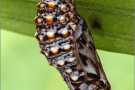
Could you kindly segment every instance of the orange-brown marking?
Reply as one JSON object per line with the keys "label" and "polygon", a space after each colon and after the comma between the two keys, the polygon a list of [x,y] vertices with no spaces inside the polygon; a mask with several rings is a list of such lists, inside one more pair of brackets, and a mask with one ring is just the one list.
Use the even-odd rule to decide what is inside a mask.
{"label": "orange-brown marking", "polygon": [[43,52],[41,49],[40,51],[41,55]]}
{"label": "orange-brown marking", "polygon": [[63,29],[61,33],[63,37],[67,37],[69,34],[68,30],[65,29],[64,31]]}
{"label": "orange-brown marking", "polygon": [[37,8],[40,4],[41,3],[37,3]]}
{"label": "orange-brown marking", "polygon": [[62,23],[66,21],[65,17],[61,16],[63,17],[60,17],[60,22]]}
{"label": "orange-brown marking", "polygon": [[46,52],[45,51],[45,56],[48,58],[50,55]]}
{"label": "orange-brown marking", "polygon": [[64,47],[64,50],[70,50],[71,49],[71,45],[64,45],[63,49]]}
{"label": "orange-brown marking", "polygon": [[70,16],[70,19],[73,19],[74,15],[72,13]]}
{"label": "orange-brown marking", "polygon": [[98,81],[94,83],[97,85],[100,85],[100,82]]}
{"label": "orange-brown marking", "polygon": [[74,30],[78,27],[75,25],[73,25]]}
{"label": "orange-brown marking", "polygon": [[39,6],[41,10],[44,9],[45,5],[46,4],[40,4],[40,6]]}
{"label": "orange-brown marking", "polygon": [[57,64],[61,66],[65,65],[65,61],[64,60],[60,60],[56,63],[59,63]]}
{"label": "orange-brown marking", "polygon": [[71,79],[76,82],[77,81],[79,77],[77,76],[71,76]]}
{"label": "orange-brown marking", "polygon": [[69,62],[74,62],[76,58],[72,57],[73,58],[69,58]]}
{"label": "orange-brown marking", "polygon": [[39,38],[40,42],[44,42],[44,38],[42,37]]}
{"label": "orange-brown marking", "polygon": [[37,16],[32,20],[35,22],[36,22],[37,18]]}
{"label": "orange-brown marking", "polygon": [[61,8],[62,11],[65,11],[66,9],[66,5],[62,5]]}
{"label": "orange-brown marking", "polygon": [[52,47],[51,50],[52,54],[58,54],[59,52],[59,48],[57,47]]}
{"label": "orange-brown marking", "polygon": [[35,38],[37,38],[37,34],[38,36],[37,31],[34,35]]}
{"label": "orange-brown marking", "polygon": [[37,22],[37,24],[41,25],[42,23],[42,19],[38,19]]}
{"label": "orange-brown marking", "polygon": [[69,74],[73,73],[72,72],[72,69],[68,69],[65,71]]}
{"label": "orange-brown marking", "polygon": [[50,39],[54,39],[55,37],[55,33],[51,31],[49,32],[47,32],[47,37]]}
{"label": "orange-brown marking", "polygon": [[53,23],[53,17],[51,16],[46,16],[46,22],[49,24]]}
{"label": "orange-brown marking", "polygon": [[49,9],[54,9],[55,8],[55,4],[53,2],[49,2],[47,6],[48,6]]}

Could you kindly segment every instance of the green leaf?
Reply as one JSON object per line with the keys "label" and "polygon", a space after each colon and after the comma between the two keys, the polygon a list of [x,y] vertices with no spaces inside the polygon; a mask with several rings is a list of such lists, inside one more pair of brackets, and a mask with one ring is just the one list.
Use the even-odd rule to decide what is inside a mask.
{"label": "green leaf", "polygon": [[[99,1],[91,0],[76,0],[77,8],[80,14],[83,16],[87,23],[89,27],[93,37],[96,47],[97,48],[103,50],[114,52],[130,54],[133,55],[134,53],[134,32],[133,28],[134,24],[134,1],[132,0],[122,1],[124,0],[108,0],[110,1],[104,0],[97,0]],[[12,0],[12,2],[9,2],[9,0],[3,0],[2,3],[2,10],[1,19],[2,17],[1,23],[2,28],[8,30],[16,32],[22,34],[33,36],[36,29],[35,23],[33,22],[33,18],[35,17],[37,10],[36,4],[41,0]]]}

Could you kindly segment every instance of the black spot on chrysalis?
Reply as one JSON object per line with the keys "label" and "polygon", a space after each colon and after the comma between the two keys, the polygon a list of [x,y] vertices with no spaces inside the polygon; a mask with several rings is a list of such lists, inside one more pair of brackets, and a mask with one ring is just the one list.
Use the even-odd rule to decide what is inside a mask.
{"label": "black spot on chrysalis", "polygon": [[94,15],[93,15],[89,17],[90,26],[94,29],[101,29],[102,28],[101,24],[101,20],[99,19],[100,18]]}

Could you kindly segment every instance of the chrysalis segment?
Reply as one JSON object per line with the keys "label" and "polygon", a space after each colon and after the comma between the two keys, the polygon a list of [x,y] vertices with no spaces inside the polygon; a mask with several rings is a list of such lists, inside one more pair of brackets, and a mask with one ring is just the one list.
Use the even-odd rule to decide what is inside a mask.
{"label": "chrysalis segment", "polygon": [[74,0],[42,0],[41,2],[37,4],[37,6],[38,10],[37,15],[34,19],[34,21],[36,24],[36,32],[34,36],[38,40],[40,47],[40,53],[44,54],[48,61],[50,65],[54,66],[61,74],[65,81],[67,83],[70,90],[110,90],[110,86],[108,82],[97,54],[93,43],[91,35],[87,26],[84,20],[81,16],[77,13],[75,5]]}

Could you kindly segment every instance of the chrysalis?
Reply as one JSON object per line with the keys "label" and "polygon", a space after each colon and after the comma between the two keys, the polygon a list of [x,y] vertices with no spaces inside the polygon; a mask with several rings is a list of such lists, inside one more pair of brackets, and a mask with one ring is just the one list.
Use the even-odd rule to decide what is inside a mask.
{"label": "chrysalis", "polygon": [[70,90],[111,90],[110,85],[103,70],[100,60],[95,49],[91,34],[85,21],[77,12],[74,0],[42,0],[41,2],[37,4],[38,12],[37,10],[37,15],[34,19],[34,20],[36,24],[36,32],[34,36],[36,37],[39,43],[40,47],[40,52],[45,55],[50,65],[54,66],[61,74],[68,86]]}

